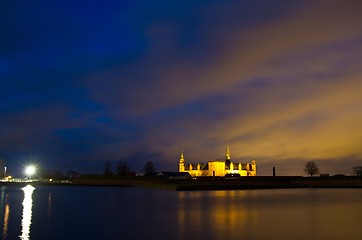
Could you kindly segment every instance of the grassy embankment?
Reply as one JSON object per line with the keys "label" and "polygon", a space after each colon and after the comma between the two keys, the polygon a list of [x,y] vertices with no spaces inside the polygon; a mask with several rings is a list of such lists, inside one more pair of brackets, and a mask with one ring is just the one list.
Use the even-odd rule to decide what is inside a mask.
{"label": "grassy embankment", "polygon": [[[233,179],[227,179],[220,177],[206,177],[187,180],[175,180],[153,176],[121,176],[113,175],[109,176],[101,175],[83,175],[77,178],[73,178],[72,181],[59,181],[47,182],[41,181],[32,183],[33,185],[44,186],[106,186],[129,187],[135,187],[152,188],[174,190],[182,191],[183,190],[225,190],[248,189],[266,189],[299,188],[362,188],[362,177],[350,176],[320,177],[281,176],[274,177],[268,176],[248,177],[244,177]],[[1,182],[0,185],[5,186],[24,186],[30,183]]]}
{"label": "grassy embankment", "polygon": [[186,180],[175,180],[157,177],[137,176],[114,176],[92,175],[85,175],[73,180],[73,184],[77,185],[100,186],[114,186],[137,187],[143,187],[176,190],[222,190],[245,189],[262,189],[285,188],[310,188],[314,187],[325,188],[346,188],[351,187],[358,188],[362,187],[362,177],[349,177],[345,176],[341,177],[305,177],[295,176],[262,177],[243,177],[235,179],[215,178],[209,177]]}

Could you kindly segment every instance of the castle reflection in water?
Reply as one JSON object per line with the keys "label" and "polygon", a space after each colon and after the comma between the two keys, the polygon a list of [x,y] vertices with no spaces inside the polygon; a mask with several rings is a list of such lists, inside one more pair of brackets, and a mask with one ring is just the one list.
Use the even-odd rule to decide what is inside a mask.
{"label": "castle reflection in water", "polygon": [[[358,189],[280,189],[258,190],[208,191],[171,191],[142,188],[56,186],[36,186],[36,190],[30,186],[24,187],[0,187],[0,239],[4,240],[21,239],[31,240],[46,239],[56,240],[73,239],[156,239],[160,240],[167,239],[283,239],[302,240],[307,239],[362,239],[362,234],[360,230],[362,202],[362,191]],[[308,229],[314,229],[312,238]]]}

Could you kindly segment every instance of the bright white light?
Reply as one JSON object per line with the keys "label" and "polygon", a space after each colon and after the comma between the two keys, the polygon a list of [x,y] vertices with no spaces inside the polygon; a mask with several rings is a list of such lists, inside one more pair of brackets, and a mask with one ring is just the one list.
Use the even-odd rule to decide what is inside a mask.
{"label": "bright white light", "polygon": [[26,166],[25,172],[27,176],[32,176],[35,172],[36,170],[34,166],[28,166],[27,168]]}
{"label": "bright white light", "polygon": [[23,207],[22,224],[22,235],[18,237],[20,237],[20,239],[25,240],[29,240],[30,238],[30,230],[32,215],[32,194],[35,188],[30,185],[28,185],[25,187],[21,189],[25,192],[24,193]]}

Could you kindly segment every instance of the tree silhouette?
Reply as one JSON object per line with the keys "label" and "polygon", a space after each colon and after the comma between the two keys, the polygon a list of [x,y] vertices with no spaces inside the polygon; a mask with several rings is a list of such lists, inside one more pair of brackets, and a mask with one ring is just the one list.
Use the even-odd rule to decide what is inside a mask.
{"label": "tree silhouette", "polygon": [[119,163],[118,161],[116,168],[117,166],[117,175],[127,175],[127,174],[130,170],[130,168],[127,162],[120,161]]}
{"label": "tree silhouette", "polygon": [[150,176],[155,174],[156,172],[156,170],[152,161],[148,161],[145,166],[144,169],[145,176]]}
{"label": "tree silhouette", "polygon": [[104,175],[113,175],[113,173],[111,169],[111,165],[109,161],[108,160],[105,164]]}
{"label": "tree silhouette", "polygon": [[80,174],[77,172],[72,170],[68,170],[66,174],[66,177],[70,179],[77,177],[79,177]]}
{"label": "tree silhouette", "polygon": [[312,176],[317,174],[319,173],[319,169],[317,165],[317,164],[312,161],[308,161],[305,167],[304,171],[312,177]]}
{"label": "tree silhouette", "polygon": [[362,176],[362,166],[354,166],[352,169],[355,173],[357,176]]}

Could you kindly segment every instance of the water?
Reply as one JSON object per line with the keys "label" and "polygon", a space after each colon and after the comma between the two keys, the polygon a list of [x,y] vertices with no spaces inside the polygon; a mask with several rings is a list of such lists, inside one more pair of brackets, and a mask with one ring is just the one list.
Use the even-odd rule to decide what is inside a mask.
{"label": "water", "polygon": [[200,191],[180,192],[150,189],[105,187],[38,187],[33,188],[9,187],[0,187],[0,239],[62,239],[219,239],[362,239],[361,225],[362,221],[362,189],[299,189],[265,190],[214,191]]}

